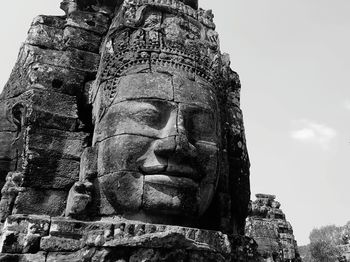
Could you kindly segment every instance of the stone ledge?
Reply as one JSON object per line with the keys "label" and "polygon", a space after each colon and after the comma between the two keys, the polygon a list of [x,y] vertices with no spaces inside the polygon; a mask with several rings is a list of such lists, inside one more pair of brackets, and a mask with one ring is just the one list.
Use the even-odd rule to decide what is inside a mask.
{"label": "stone ledge", "polygon": [[[151,261],[178,261],[176,260],[161,260],[171,253],[177,259],[184,261],[256,261],[248,259],[241,254],[237,260],[237,250],[248,250],[250,242],[244,237],[231,238],[220,232],[175,226],[148,224],[120,219],[116,221],[112,220],[106,221],[87,222],[58,217],[22,215],[14,215],[7,218],[2,231],[0,245],[0,261],[8,261],[5,259],[22,259],[26,261],[60,261],[55,259],[71,257],[76,257],[78,262],[86,256],[96,257],[97,261],[110,261],[104,260],[106,256],[119,256],[127,258],[123,261],[142,261],[136,258],[157,257],[160,259]],[[46,253],[46,258],[42,260]]]}

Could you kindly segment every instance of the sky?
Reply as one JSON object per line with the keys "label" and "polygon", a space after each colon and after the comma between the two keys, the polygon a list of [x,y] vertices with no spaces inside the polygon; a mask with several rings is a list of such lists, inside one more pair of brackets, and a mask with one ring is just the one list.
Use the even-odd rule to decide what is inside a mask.
{"label": "sky", "polygon": [[[298,244],[307,244],[309,234],[313,228],[329,224],[344,225],[350,220],[350,163],[349,159],[350,153],[350,76],[350,0],[199,0],[199,5],[205,9],[212,9],[220,38],[222,51],[231,54],[231,67],[240,74],[242,85],[241,102],[244,115],[247,140],[251,163],[251,183],[252,199],[256,193],[267,193],[276,195],[287,218],[292,224]],[[0,90],[4,86],[15,63],[20,44],[24,41],[32,19],[38,14],[57,15],[63,14],[59,7],[60,0],[14,0],[2,2],[2,13],[0,20]]]}

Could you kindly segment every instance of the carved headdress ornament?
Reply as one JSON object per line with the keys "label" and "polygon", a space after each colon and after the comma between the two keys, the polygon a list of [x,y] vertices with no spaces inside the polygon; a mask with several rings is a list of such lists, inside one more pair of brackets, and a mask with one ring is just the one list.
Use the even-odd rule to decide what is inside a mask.
{"label": "carved headdress ornament", "polygon": [[101,108],[106,107],[115,97],[119,77],[134,73],[136,67],[138,73],[142,70],[152,72],[154,68],[166,68],[171,71],[181,71],[193,76],[197,76],[209,83],[217,90],[222,88],[223,74],[223,64],[218,35],[214,27],[212,11],[197,10],[177,0],[126,0],[119,8],[110,29],[103,52],[99,72],[92,95],[93,102],[98,91],[103,88],[104,104]]}

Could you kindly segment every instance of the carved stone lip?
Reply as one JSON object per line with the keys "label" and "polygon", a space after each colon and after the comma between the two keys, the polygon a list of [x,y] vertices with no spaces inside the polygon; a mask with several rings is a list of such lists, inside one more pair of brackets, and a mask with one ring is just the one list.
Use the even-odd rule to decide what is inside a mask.
{"label": "carved stone lip", "polygon": [[145,183],[163,185],[178,188],[188,188],[195,189],[199,187],[199,184],[194,181],[191,179],[183,177],[176,177],[163,174],[156,174],[154,175],[149,175],[145,176]]}
{"label": "carved stone lip", "polygon": [[199,181],[200,177],[197,171],[191,167],[185,165],[183,166],[178,165],[170,163],[167,165],[162,165],[147,167],[140,167],[140,169],[145,176],[155,175],[159,175],[160,174],[165,176],[181,178],[185,178],[189,179],[193,181]]}

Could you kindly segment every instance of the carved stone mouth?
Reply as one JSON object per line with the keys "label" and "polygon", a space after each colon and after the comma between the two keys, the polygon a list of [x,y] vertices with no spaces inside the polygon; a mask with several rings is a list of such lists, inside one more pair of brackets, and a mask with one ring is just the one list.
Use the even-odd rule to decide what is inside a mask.
{"label": "carved stone mouth", "polygon": [[150,167],[141,166],[139,167],[140,171],[146,175],[150,175],[160,173],[166,172],[164,171],[167,169],[167,165],[158,165],[156,166],[148,166]]}
{"label": "carved stone mouth", "polygon": [[169,165],[163,165],[148,167],[142,167],[141,165],[140,170],[146,177],[151,176],[159,175],[176,178],[181,178],[188,179],[194,182],[195,184],[195,181],[199,181],[200,179],[199,175],[197,171],[191,167],[187,166],[183,166],[175,165],[170,163]]}
{"label": "carved stone mouth", "polygon": [[145,178],[145,182],[151,184],[155,184],[168,186],[178,188],[185,188],[194,189],[199,187],[199,184],[197,183],[193,180],[189,178],[181,177],[170,176],[165,174],[156,174],[152,175],[146,175]]}

